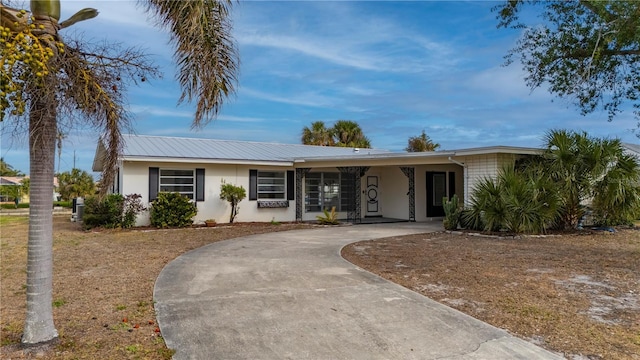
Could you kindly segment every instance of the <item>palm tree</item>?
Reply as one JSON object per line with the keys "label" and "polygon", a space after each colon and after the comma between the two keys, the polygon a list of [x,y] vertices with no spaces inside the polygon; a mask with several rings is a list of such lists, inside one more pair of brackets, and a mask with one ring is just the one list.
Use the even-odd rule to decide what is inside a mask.
{"label": "palm tree", "polygon": [[590,137],[584,132],[578,132],[562,130],[552,130],[545,135],[545,144],[544,159],[540,167],[558,187],[558,191],[561,201],[561,215],[558,225],[562,228],[575,228],[585,213],[585,202],[592,199],[594,210],[598,213],[612,220],[621,213],[636,212],[639,201],[637,196],[638,192],[636,181],[640,178],[640,168],[636,159],[624,154],[620,139],[603,139]]}
{"label": "palm tree", "polygon": [[333,134],[331,130],[326,128],[324,121],[316,121],[311,124],[311,129],[305,126],[302,131],[301,142],[306,145],[329,146],[334,146],[335,142],[333,138]]}
{"label": "palm tree", "polygon": [[441,145],[433,142],[427,134],[426,136],[425,130],[422,130],[421,136],[416,136],[408,138],[408,145],[405,151],[410,152],[420,152],[435,151]]}
{"label": "palm tree", "polygon": [[[58,31],[81,21],[97,16],[96,9],[83,9],[65,21],[60,22],[60,0],[30,0],[30,17],[27,11],[10,8],[0,3],[2,33],[9,33],[8,42],[1,48],[0,83],[4,85],[0,106],[0,113],[3,118],[6,112],[19,119],[28,110],[31,185],[27,277],[27,309],[22,342],[26,344],[43,343],[57,338],[52,312],[52,201],[56,138],[59,124],[58,112],[77,112],[105,133],[103,139],[108,149],[103,168],[102,188],[107,189],[112,181],[121,143],[120,129],[127,124],[128,116],[123,106],[125,85],[156,75],[156,68],[149,65],[144,54],[128,48],[113,55],[114,47],[97,47],[94,52],[88,51],[84,42],[65,41]],[[175,60],[179,67],[177,79],[183,89],[179,102],[198,99],[193,126],[201,126],[215,118],[225,99],[234,92],[237,79],[238,56],[235,44],[231,37],[230,0],[177,1],[145,0],[146,10],[157,18],[158,23],[170,31],[175,49]]]}
{"label": "palm tree", "polygon": [[57,175],[58,181],[59,192],[62,199],[68,201],[78,197],[84,197],[95,194],[96,188],[94,181],[90,174],[83,170],[74,167],[71,171],[64,172]]}
{"label": "palm tree", "polygon": [[358,123],[350,120],[337,120],[333,127],[333,132],[336,139],[336,146],[344,147],[365,148],[370,148],[371,146],[369,139],[364,134]]}

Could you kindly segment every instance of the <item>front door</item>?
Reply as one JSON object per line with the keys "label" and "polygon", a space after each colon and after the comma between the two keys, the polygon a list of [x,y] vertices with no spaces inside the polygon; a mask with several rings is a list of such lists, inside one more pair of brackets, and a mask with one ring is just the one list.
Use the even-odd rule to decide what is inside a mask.
{"label": "front door", "polygon": [[379,190],[380,192],[379,183],[379,176],[367,176],[366,179],[365,200],[366,202],[366,212],[365,216],[381,216],[379,200]]}
{"label": "front door", "polygon": [[[455,186],[455,172],[427,172],[426,175],[427,209],[427,217],[439,217],[444,216],[443,198],[452,196],[455,192],[454,186]],[[449,184],[449,189],[447,189],[447,184]],[[449,178],[447,180],[447,174]]]}

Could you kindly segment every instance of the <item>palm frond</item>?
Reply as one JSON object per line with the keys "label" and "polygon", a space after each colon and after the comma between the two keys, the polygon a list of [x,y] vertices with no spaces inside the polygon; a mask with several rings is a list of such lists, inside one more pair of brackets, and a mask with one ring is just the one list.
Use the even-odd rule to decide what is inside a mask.
{"label": "palm frond", "polygon": [[147,0],[145,4],[148,12],[155,16],[158,24],[168,29],[171,34],[171,41],[175,47],[175,60],[179,68],[177,79],[183,91],[178,103],[198,99],[193,126],[199,127],[209,122],[217,117],[224,100],[235,93],[239,68],[239,58],[237,48],[231,34],[232,28],[230,11],[232,2],[228,0],[199,0],[181,1]]}
{"label": "palm frond", "polygon": [[102,130],[103,136],[101,140],[106,144],[106,155],[104,159],[101,190],[104,194],[115,177],[118,157],[122,146],[121,130],[129,128],[130,118],[125,108],[126,102],[125,98],[127,85],[131,81],[135,82],[136,78],[143,79],[157,75],[157,69],[149,65],[146,56],[133,49],[121,49],[109,45],[105,45],[94,48],[91,52],[84,50],[80,42],[70,42],[67,46],[67,50],[59,56],[60,70],[57,88],[60,95],[60,107],[68,113],[79,112],[95,127]]}

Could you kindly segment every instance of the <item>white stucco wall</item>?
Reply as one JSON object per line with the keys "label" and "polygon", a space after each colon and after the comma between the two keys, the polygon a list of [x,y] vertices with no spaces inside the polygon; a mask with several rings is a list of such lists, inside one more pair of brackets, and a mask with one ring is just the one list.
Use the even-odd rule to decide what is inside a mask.
{"label": "white stucco wall", "polygon": [[[157,167],[163,169],[192,169],[201,168],[205,169],[205,201],[197,202],[198,213],[194,219],[195,224],[208,219],[214,219],[219,223],[228,223],[231,210],[229,203],[219,198],[222,180],[237,186],[243,186],[247,192],[247,197],[239,205],[239,213],[234,221],[243,222],[256,221],[260,222],[279,221],[295,221],[295,201],[290,201],[288,208],[257,208],[257,201],[248,201],[249,187],[249,169],[286,171],[293,169],[285,167],[209,164],[134,162],[123,162],[121,172],[122,176],[121,193],[125,195],[135,193],[140,194],[148,207],[149,193],[149,167]],[[138,218],[137,225],[149,225],[149,215],[147,211]]]}
{"label": "white stucco wall", "polygon": [[[283,222],[296,220],[295,200],[289,200],[289,208],[257,208],[257,201],[248,201],[249,187],[249,169],[286,171],[295,169],[291,167],[222,164],[147,162],[124,161],[121,165],[120,178],[120,192],[124,195],[135,193],[140,194],[144,202],[148,205],[149,195],[149,167],[156,167],[162,169],[191,169],[201,168],[205,169],[205,201],[197,202],[198,212],[194,220],[197,224],[207,219],[214,219],[221,224],[229,221],[230,205],[219,198],[220,187],[222,180],[243,187],[247,190],[247,198],[240,203],[240,209],[235,221],[242,222],[268,222],[273,220]],[[426,186],[426,171],[434,171],[455,172],[456,179],[455,190],[459,198],[468,200],[469,194],[476,181],[485,176],[495,176],[501,163],[513,161],[513,156],[483,156],[470,157],[463,159],[466,165],[466,175],[461,166],[453,163],[424,165],[415,165],[415,221],[426,221],[431,220],[426,208],[427,191]],[[384,166],[372,166],[361,180],[361,190],[366,190],[366,175],[375,175],[379,177],[379,215],[392,218],[409,219],[409,201],[407,193],[409,189],[409,181],[398,166]],[[305,212],[303,200],[302,221],[314,221],[321,212]],[[138,218],[137,225],[149,225],[149,215],[147,211]],[[361,214],[364,218],[366,214],[366,197],[361,191]],[[334,166],[313,169],[312,171],[339,172]],[[347,219],[347,212],[339,212],[338,219]],[[464,185],[465,175],[470,184]]]}
{"label": "white stucco wall", "polygon": [[381,215],[388,218],[405,219],[409,219],[409,198],[407,194],[409,187],[409,180],[402,172],[399,167],[382,167],[379,171],[381,189],[380,196]]}

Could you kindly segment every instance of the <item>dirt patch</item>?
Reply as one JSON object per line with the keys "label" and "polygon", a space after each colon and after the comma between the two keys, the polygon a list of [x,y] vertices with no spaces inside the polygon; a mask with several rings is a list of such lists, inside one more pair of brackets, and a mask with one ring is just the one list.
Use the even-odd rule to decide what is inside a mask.
{"label": "dirt patch", "polygon": [[621,230],[614,234],[597,232],[546,237],[499,238],[445,233],[414,235],[355,243],[343,248],[343,256],[354,264],[495,326],[505,329],[515,335],[573,359],[640,359],[640,232],[635,230]]}
{"label": "dirt patch", "polygon": [[231,225],[221,224],[217,227],[161,230],[152,229],[120,231],[116,230],[82,231],[77,223],[69,223],[69,216],[55,216],[54,221],[54,319],[59,335],[58,342],[46,347],[24,350],[18,346],[24,324],[26,296],[25,292],[26,272],[27,222],[23,218],[3,219],[0,228],[0,305],[0,358],[17,359],[23,358],[56,359],[170,359],[173,352],[166,348],[156,323],[152,297],[154,283],[159,273],[166,264],[184,252],[218,241],[246,235],[311,227],[307,224],[240,223]]}

